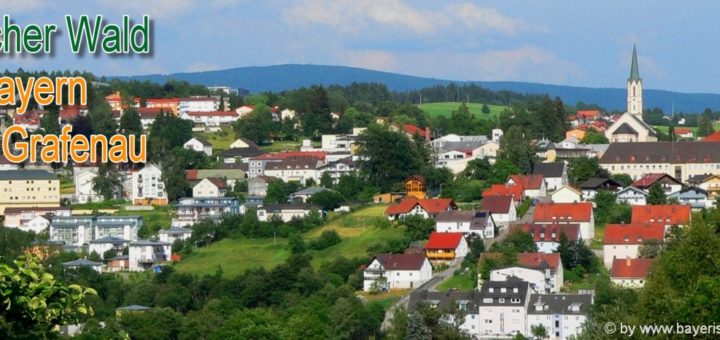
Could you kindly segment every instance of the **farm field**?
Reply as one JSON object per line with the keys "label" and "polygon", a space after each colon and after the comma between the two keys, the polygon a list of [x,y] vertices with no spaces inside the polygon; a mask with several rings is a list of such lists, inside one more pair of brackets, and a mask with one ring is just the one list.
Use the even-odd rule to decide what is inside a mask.
{"label": "farm field", "polygon": [[[462,103],[458,102],[440,102],[436,103],[430,103],[418,105],[419,108],[432,116],[449,116],[453,110],[457,110]],[[490,109],[490,114],[486,114],[482,113],[482,103],[468,103],[467,105],[471,113],[472,113],[479,118],[496,118],[507,108],[506,106],[492,105],[487,105]]]}

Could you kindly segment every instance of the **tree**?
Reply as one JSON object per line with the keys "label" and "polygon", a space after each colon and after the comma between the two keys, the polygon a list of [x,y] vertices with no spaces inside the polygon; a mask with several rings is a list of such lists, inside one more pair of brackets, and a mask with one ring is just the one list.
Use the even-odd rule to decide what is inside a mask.
{"label": "tree", "polygon": [[580,140],[581,144],[608,144],[609,142],[607,138],[602,134],[597,132],[593,129],[589,129],[581,141]]}
{"label": "tree", "polygon": [[46,134],[54,134],[56,135],[60,133],[59,115],[57,110],[50,110],[42,116],[40,120],[41,127]]}
{"label": "tree", "polygon": [[407,328],[405,334],[405,339],[410,340],[424,340],[429,339],[431,334],[430,329],[426,326],[422,316],[417,311],[413,311],[415,312],[410,313],[407,320]]}
{"label": "tree", "polygon": [[630,186],[633,182],[632,178],[630,175],[623,173],[619,173],[621,174],[616,174],[612,176],[612,179],[619,183],[623,186],[625,187]]}
{"label": "tree", "polygon": [[673,125],[670,125],[668,129],[668,136],[670,141],[677,141],[677,136],[676,138],[675,130]]}
{"label": "tree", "polygon": [[597,158],[587,158],[584,157],[572,159],[568,167],[570,168],[569,173],[571,182],[576,186],[594,177],[608,177],[607,171],[606,171],[600,167],[599,162]]}
{"label": "tree", "polygon": [[667,203],[667,198],[665,193],[662,187],[659,183],[655,183],[655,184],[651,186],[648,195],[647,200],[647,204],[652,205],[662,205]]}
{"label": "tree", "polygon": [[328,171],[322,173],[320,180],[320,185],[325,188],[331,188],[333,185],[333,180]]}
{"label": "tree", "polygon": [[543,325],[539,324],[537,325],[532,325],[531,328],[531,332],[533,336],[540,339],[544,339],[548,337],[547,331],[545,327]]}
{"label": "tree", "polygon": [[486,114],[490,114],[491,112],[491,111],[487,104],[483,104],[481,109],[482,113]]}
{"label": "tree", "polygon": [[288,202],[290,194],[298,189],[298,185],[297,182],[289,182],[287,183],[281,180],[272,180],[268,185],[266,196],[264,200],[265,203],[284,203]]}
{"label": "tree", "polygon": [[117,132],[117,125],[112,115],[112,109],[108,103],[99,95],[97,99],[93,100],[94,105],[91,105],[88,116],[94,133],[104,135],[109,138],[109,137]]}
{"label": "tree", "polygon": [[372,124],[358,139],[358,153],[361,157],[358,163],[361,172],[368,178],[368,182],[384,191],[389,190],[394,184],[402,181],[411,175],[419,173],[423,164],[411,140],[401,133],[390,131],[386,128]]}
{"label": "tree", "polygon": [[320,206],[324,211],[333,210],[339,207],[341,203],[345,202],[345,198],[339,193],[335,191],[331,190],[327,190],[316,193],[309,200],[310,203]]}
{"label": "tree", "polygon": [[122,184],[118,170],[110,163],[105,163],[100,165],[97,176],[92,179],[92,187],[94,191],[103,196],[104,200],[110,200],[114,198]]}
{"label": "tree", "polygon": [[561,232],[559,245],[557,251],[560,255],[564,268],[571,270],[577,267],[581,267],[586,271],[590,271],[593,267],[595,255],[584,242],[581,238],[575,241],[569,240],[565,234]]}
{"label": "tree", "polygon": [[494,243],[490,248],[490,251],[495,252],[511,253],[513,254],[527,252],[537,252],[538,250],[533,238],[532,234],[523,231],[519,229],[513,229],[502,241]]}
{"label": "tree", "polygon": [[130,338],[137,339],[170,339],[177,338],[182,324],[182,315],[175,311],[169,308],[153,308],[142,313],[124,313],[120,319],[120,323],[123,329],[127,331]]}
{"label": "tree", "polygon": [[140,117],[137,111],[133,109],[126,109],[120,119],[120,132],[128,136],[131,135],[139,136],[143,133],[143,129]]}
{"label": "tree", "polygon": [[272,130],[272,115],[270,109],[264,105],[257,105],[254,110],[235,122],[233,124],[233,128],[237,136],[249,139],[258,144],[264,143],[271,138]]}
{"label": "tree", "polygon": [[0,316],[0,336],[5,339],[16,338],[46,338],[55,336],[52,329],[56,324],[73,324],[79,322],[83,316],[93,316],[93,310],[87,303],[86,298],[97,295],[96,290],[75,284],[68,284],[57,279],[45,270],[38,258],[31,256],[19,256],[12,264],[0,263],[0,295],[4,304],[3,312]]}
{"label": "tree", "polygon": [[509,161],[520,169],[522,172],[527,173],[531,171],[535,156],[535,152],[528,138],[527,139],[521,126],[512,126],[504,135],[500,143],[498,158],[498,160],[505,160]]}
{"label": "tree", "polygon": [[654,258],[658,256],[662,250],[663,246],[663,242],[659,240],[645,240],[638,250],[638,256],[641,258]]}
{"label": "tree", "polygon": [[192,136],[192,121],[182,119],[171,114],[161,111],[152,124],[149,129],[150,135],[148,141],[148,151],[151,160],[155,162],[162,162],[164,157],[172,150],[176,148],[181,148]]}
{"label": "tree", "polygon": [[408,216],[403,219],[402,224],[406,225],[405,236],[406,234],[411,241],[428,239],[430,235],[435,229],[435,223],[433,219],[426,219],[420,216],[412,215],[414,216]]}

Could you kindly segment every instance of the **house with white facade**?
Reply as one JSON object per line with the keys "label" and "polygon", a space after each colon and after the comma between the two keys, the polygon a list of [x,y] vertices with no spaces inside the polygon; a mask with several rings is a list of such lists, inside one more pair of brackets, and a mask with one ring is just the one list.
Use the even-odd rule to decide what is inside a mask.
{"label": "house with white facade", "polygon": [[180,115],[181,118],[187,120],[192,121],[195,126],[202,126],[206,128],[210,128],[211,131],[219,131],[219,127],[225,125],[229,125],[241,118],[238,114],[232,111],[186,111]]}
{"label": "house with white facade", "polygon": [[511,175],[506,183],[506,185],[510,186],[515,185],[519,185],[523,190],[523,196],[531,198],[537,198],[546,196],[547,191],[544,179],[542,175]]}
{"label": "house with white facade", "polygon": [[316,212],[322,215],[322,211],[320,207],[309,204],[265,204],[259,207],[258,207],[256,212],[259,221],[264,222],[272,220],[276,216],[285,223],[289,222],[294,218],[303,218],[309,215],[313,212]]}
{"label": "house with white facade", "polygon": [[559,253],[519,253],[517,256],[517,264],[496,269],[491,271],[490,276],[490,281],[504,281],[516,279],[518,278],[529,283],[532,291],[538,293],[556,293],[560,291],[563,286],[564,280],[564,272]]}
{"label": "house with white facade", "polygon": [[124,239],[129,241],[133,241],[138,239],[137,233],[143,224],[143,218],[139,216],[126,216],[104,215],[93,216],[79,215],[73,216],[56,216],[52,217],[49,228],[50,241],[62,241],[69,246],[80,247],[94,240],[109,237],[115,237]]}
{"label": "house with white facade", "polygon": [[488,211],[473,211],[451,210],[441,212],[436,219],[436,231],[441,233],[446,232],[460,232],[467,235],[474,234],[484,239],[495,237],[495,230],[496,226],[492,214]]}
{"label": "house with white facade", "polygon": [[181,117],[185,114],[189,112],[209,112],[218,111],[219,107],[219,97],[208,97],[194,96],[196,97],[180,98],[179,109],[179,113]]}
{"label": "house with white facade", "polygon": [[579,239],[580,224],[523,224],[514,226],[514,227],[532,235],[539,252],[544,253],[552,253],[556,252],[560,244],[561,236],[564,234],[568,241],[575,242]]}
{"label": "house with white facade", "polygon": [[193,137],[183,144],[183,148],[195,151],[204,153],[209,156],[212,156],[212,144],[206,140],[198,137]]}
{"label": "house with white facade", "polygon": [[565,339],[577,337],[583,330],[583,324],[587,321],[593,302],[593,296],[590,294],[532,294],[530,298],[527,315],[527,330],[526,335],[531,335],[533,326],[542,326],[546,329],[547,334],[550,339]]}
{"label": "house with white facade", "polygon": [[233,215],[242,213],[240,203],[238,199],[234,197],[194,197],[190,198],[180,198],[175,206],[176,210],[176,215],[171,222],[171,227],[189,227],[203,220],[211,220],[218,223],[224,215]]}
{"label": "house with white facade", "polygon": [[74,173],[74,180],[75,188],[74,199],[79,203],[98,202],[103,200],[103,196],[96,192],[93,187],[93,181],[98,175],[99,169],[96,167],[76,167]]}
{"label": "house with white facade", "polygon": [[650,271],[654,259],[650,258],[640,258],[632,259],[629,258],[625,259],[615,259],[613,261],[610,273],[611,278],[611,282],[617,285],[630,288],[639,288],[643,287],[646,279]]}
{"label": "house with white facade", "polygon": [[678,180],[669,175],[665,173],[647,173],[633,182],[632,186],[649,192],[650,188],[655,185],[659,185],[667,195],[680,191],[684,188],[684,184]]}
{"label": "house with white facade", "polygon": [[335,161],[328,162],[328,163],[319,167],[320,174],[321,178],[323,174],[328,173],[332,180],[333,184],[339,183],[341,177],[355,174],[357,169],[357,163],[352,155]]}
{"label": "house with white facade", "polygon": [[673,200],[677,200],[678,203],[691,206],[695,210],[699,210],[712,207],[715,201],[709,199],[707,191],[702,189],[698,187],[688,187],[673,193],[667,196],[668,199]]}
{"label": "house with white facade", "polygon": [[278,162],[268,162],[264,170],[264,175],[279,178],[286,182],[295,181],[305,185],[307,181],[311,180],[318,184],[321,176],[320,166],[324,164],[315,157],[287,157]]}
{"label": "house with white facade", "polygon": [[516,207],[511,196],[487,196],[482,199],[481,203],[482,209],[490,212],[491,213],[496,224],[500,226],[507,226],[516,221],[517,219],[517,212]]}
{"label": "house with white facade", "polygon": [[424,254],[376,254],[370,264],[364,269],[363,276],[364,277],[363,290],[367,292],[374,291],[386,291],[392,289],[413,289],[421,286],[432,278],[432,267],[430,262]]}
{"label": "house with white facade", "polygon": [[105,236],[107,237],[98,238],[89,242],[89,247],[88,251],[92,254],[94,252],[104,259],[104,253],[110,250],[115,250],[117,254],[122,255],[124,248],[128,245],[130,241],[120,237],[110,236]]}
{"label": "house with white facade", "polygon": [[134,205],[168,205],[168,198],[165,189],[165,185],[163,181],[162,172],[158,165],[151,164],[147,164],[144,168],[138,171],[132,173],[131,192],[131,198]]}
{"label": "house with white facade", "polygon": [[551,201],[555,203],[575,203],[583,201],[582,196],[582,192],[574,187],[568,185],[564,185],[559,187],[554,191],[550,195]]}
{"label": "house with white facade", "polygon": [[589,243],[594,238],[595,232],[595,223],[592,203],[586,202],[579,203],[537,203],[533,217],[533,222],[540,224],[580,224],[580,237],[584,242]]}
{"label": "house with white facade", "polygon": [[473,339],[477,339],[480,335],[479,303],[480,299],[480,292],[476,291],[464,292],[457,291],[439,292],[423,289],[414,291],[410,295],[408,306],[408,310],[413,311],[423,305],[440,312],[441,316],[439,322],[446,324],[452,327],[457,327],[462,332]]}
{"label": "house with white facade", "polygon": [[639,257],[639,250],[642,245],[648,242],[653,242],[657,244],[663,244],[665,236],[665,228],[663,224],[646,224],[635,223],[631,224],[606,224],[603,245],[603,262],[607,269],[611,267],[615,259],[634,259]]}
{"label": "house with white facade", "polygon": [[219,178],[212,177],[208,177],[203,179],[199,182],[193,187],[193,197],[199,197],[197,198],[206,197],[224,197],[228,191],[228,187],[225,181]]}
{"label": "house with white facade", "polygon": [[631,186],[629,186],[620,190],[616,194],[616,202],[620,204],[637,205],[645,205],[647,201],[648,192]]}
{"label": "house with white facade", "polygon": [[403,219],[407,216],[420,216],[424,218],[436,218],[441,213],[445,211],[456,210],[457,207],[454,201],[455,200],[442,198],[434,199],[419,199],[411,197],[408,197],[403,199],[398,203],[390,205],[385,211],[385,214],[389,220]]}
{"label": "house with white facade", "polygon": [[170,261],[171,257],[171,244],[172,243],[152,240],[139,240],[128,244],[128,254],[129,270],[140,271],[147,269],[157,264]]}
{"label": "house with white facade", "polygon": [[568,182],[567,165],[563,162],[551,162],[547,163],[534,163],[532,175],[542,175],[545,182],[547,192],[548,191],[553,191],[563,186],[568,185],[569,181]]}
{"label": "house with white facade", "polygon": [[312,186],[314,187],[308,187],[292,193],[289,196],[289,203],[309,203],[310,199],[315,195],[321,192],[328,191],[332,190],[322,187]]}
{"label": "house with white facade", "polygon": [[526,333],[527,325],[527,311],[530,298],[530,291],[528,282],[516,279],[503,281],[488,281],[483,283],[480,289],[480,300],[478,304],[479,314],[479,337],[484,338],[509,338],[517,335]]}
{"label": "house with white facade", "polygon": [[80,268],[89,268],[99,273],[102,271],[103,263],[91,261],[85,258],[79,259],[63,263],[62,264],[65,270],[71,269],[72,270],[76,270]]}
{"label": "house with white facade", "polygon": [[158,233],[160,241],[169,243],[173,244],[177,240],[185,240],[191,237],[193,231],[190,229],[179,227],[172,227],[167,229],[163,229]]}
{"label": "house with white facade", "polygon": [[584,182],[580,184],[580,188],[583,194],[583,199],[587,201],[594,199],[597,194],[598,190],[604,190],[612,192],[616,192],[622,188],[622,184],[610,178],[606,178],[594,177],[596,178],[591,178]]}

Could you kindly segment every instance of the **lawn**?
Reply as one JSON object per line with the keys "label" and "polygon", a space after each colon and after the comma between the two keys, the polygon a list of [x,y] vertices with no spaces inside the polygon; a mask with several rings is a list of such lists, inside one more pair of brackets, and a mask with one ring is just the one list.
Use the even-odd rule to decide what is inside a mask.
{"label": "lawn", "polygon": [[[272,239],[227,239],[203,248],[198,249],[175,265],[176,269],[197,274],[214,273],[218,265],[222,266],[224,275],[233,276],[238,274],[249,268],[272,268],[286,260],[290,255],[286,240],[280,238],[275,245]],[[312,263],[316,267],[325,262],[341,256],[350,258],[366,256],[368,247],[376,242],[402,237],[403,229],[392,226],[382,229],[375,228],[375,222],[379,218],[384,218],[385,205],[375,205],[358,210],[349,214],[336,217],[321,227],[307,232],[303,236],[306,242],[316,238],[325,230],[335,230],[341,237],[342,241],[338,244],[320,251],[307,251],[313,258]],[[232,267],[224,268],[231,263]]]}
{"label": "lawn", "polygon": [[394,289],[389,291],[376,294],[371,294],[367,292],[360,292],[359,295],[362,296],[367,303],[379,303],[386,310],[396,301],[411,291],[408,289]]}
{"label": "lawn", "polygon": [[[296,151],[299,151],[302,144],[302,141],[276,141],[268,145],[261,145],[260,147],[263,151],[270,152]],[[321,146],[320,142],[312,142],[312,146],[315,148],[319,148]]]}
{"label": "lawn", "polygon": [[153,230],[158,230],[161,228],[170,228],[173,211],[171,206],[154,206],[153,210],[127,210],[121,209],[114,215],[123,216],[139,216],[143,217],[143,224],[149,226],[155,226],[150,229]]}
{"label": "lawn", "polygon": [[595,228],[595,236],[591,243],[590,248],[599,250],[602,249],[604,236],[605,226],[606,225],[597,225],[596,223]]}
{"label": "lawn", "polygon": [[216,132],[198,132],[194,133],[194,136],[202,138],[206,140],[212,144],[214,150],[218,150],[223,151],[229,149],[229,145],[233,143],[237,139],[232,128],[233,127],[223,126],[220,131]]}
{"label": "lawn", "polygon": [[437,287],[437,290],[442,292],[447,291],[451,289],[457,289],[463,291],[467,291],[475,289],[475,280],[476,278],[471,275],[475,275],[473,270],[469,270],[461,274],[453,276],[440,283]]}
{"label": "lawn", "polygon": [[63,194],[74,194],[75,192],[75,185],[71,179],[67,177],[62,176],[60,179],[61,179],[60,188],[60,193]]}
{"label": "lawn", "polygon": [[[455,110],[457,110],[462,103],[458,102],[440,102],[438,103],[430,103],[419,105],[417,106],[421,109],[432,116],[438,116],[443,115],[448,116]],[[489,117],[496,118],[507,108],[506,106],[492,105],[487,105],[490,109],[490,114],[486,114],[482,113],[482,103],[468,103],[467,105],[471,113],[475,114],[478,117]]]}

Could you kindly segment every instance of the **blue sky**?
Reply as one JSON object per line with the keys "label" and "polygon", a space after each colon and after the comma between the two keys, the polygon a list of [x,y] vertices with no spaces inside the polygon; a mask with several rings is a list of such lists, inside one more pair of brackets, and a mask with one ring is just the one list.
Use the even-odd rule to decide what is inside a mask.
{"label": "blue sky", "polygon": [[[54,43],[54,56],[0,56],[2,68],[51,69],[82,69],[105,75],[129,75],[210,70],[234,67],[297,63],[342,65],[454,80],[508,80],[597,87],[623,87],[628,76],[633,42],[637,42],[641,77],[646,88],[691,92],[720,93],[720,27],[718,23],[719,1],[696,1],[689,4],[678,1],[664,1],[661,6],[655,1],[513,1],[481,1],[353,0],[321,1],[178,0],[22,1],[0,0],[0,8],[20,25],[55,23],[63,31]],[[149,57],[74,56],[70,53],[63,19],[65,14],[103,14],[107,20],[119,23],[124,13],[138,19],[148,13],[154,22],[154,54]]]}

